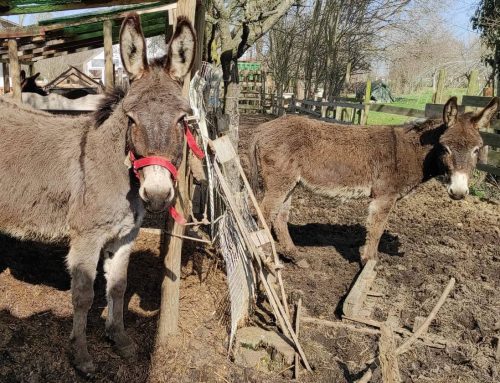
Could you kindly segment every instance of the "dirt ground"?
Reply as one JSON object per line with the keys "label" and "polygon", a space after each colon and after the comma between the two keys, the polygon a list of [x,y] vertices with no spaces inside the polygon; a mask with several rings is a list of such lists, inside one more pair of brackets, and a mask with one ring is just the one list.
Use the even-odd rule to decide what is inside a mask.
{"label": "dirt ground", "polygon": [[[428,331],[450,341],[444,350],[417,344],[399,359],[403,382],[500,382],[500,362],[494,358],[500,331],[500,205],[493,200],[486,201],[470,196],[464,201],[452,201],[439,181],[431,181],[397,204],[381,242],[376,288],[384,297],[376,298],[372,318],[383,321],[388,318],[402,327],[412,328],[415,316],[427,316],[451,277],[456,277],[456,286]],[[95,286],[96,298],[89,316],[88,333],[90,351],[99,370],[91,382],[112,382],[285,382],[290,380],[290,371],[266,374],[236,365],[228,357],[226,328],[216,311],[227,294],[222,262],[201,248],[188,243],[184,246],[181,285],[180,334],[162,355],[152,356],[159,308],[162,262],[159,256],[159,237],[149,233],[141,233],[130,263],[125,323],[130,335],[138,345],[138,357],[132,361],[121,360],[113,351],[104,334],[105,292],[101,265]],[[0,240],[0,382],[82,382],[87,381],[76,374],[70,363],[69,344],[72,310],[68,276],[63,259],[68,249],[35,243],[25,243],[3,236]],[[285,286],[292,296],[302,296],[305,315],[338,321],[343,300],[360,269],[358,248],[364,241],[367,200],[343,202],[310,194],[300,188],[294,195],[290,223],[292,237],[310,266],[307,270],[289,266],[284,270]],[[312,374],[302,373],[299,382],[353,382],[361,376],[366,363],[377,352],[377,337],[309,324],[302,324],[300,340],[314,369]],[[243,116],[240,134],[242,159],[245,164],[244,150],[254,126],[264,121],[262,116]],[[151,374],[150,367],[152,362],[162,371]],[[372,381],[380,383],[381,377],[377,373]]]}

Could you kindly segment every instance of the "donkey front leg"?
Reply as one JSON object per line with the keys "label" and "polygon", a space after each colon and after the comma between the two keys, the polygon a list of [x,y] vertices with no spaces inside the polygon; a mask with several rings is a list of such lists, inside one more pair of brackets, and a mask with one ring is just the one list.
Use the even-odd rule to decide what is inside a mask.
{"label": "donkey front leg", "polygon": [[67,263],[71,276],[71,283],[72,299],[74,308],[73,321],[73,327],[70,339],[72,344],[73,354],[74,358],[73,362],[77,370],[87,375],[95,372],[95,367],[87,348],[86,333],[87,319],[87,315],[93,301],[94,295],[93,286],[96,274],[96,270],[102,244],[97,241],[93,241],[86,238],[80,238],[71,241],[71,247],[67,259]]}
{"label": "donkey front leg", "polygon": [[124,296],[127,284],[127,272],[130,254],[133,243],[133,239],[128,238],[119,241],[106,248],[104,268],[107,284],[108,314],[106,321],[106,335],[114,344],[116,352],[122,357],[127,358],[134,356],[135,352],[135,344],[126,333],[124,329],[123,312],[124,300]]}
{"label": "donkey front leg", "polygon": [[364,246],[360,249],[361,263],[365,264],[368,260],[377,258],[377,251],[379,243],[387,222],[390,213],[396,201],[396,196],[382,196],[371,201],[369,208],[369,212],[366,227],[366,241]]}

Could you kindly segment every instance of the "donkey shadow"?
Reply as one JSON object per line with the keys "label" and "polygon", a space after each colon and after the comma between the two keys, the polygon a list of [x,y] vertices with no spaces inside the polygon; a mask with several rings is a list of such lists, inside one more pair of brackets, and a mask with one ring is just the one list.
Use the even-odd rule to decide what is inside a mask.
{"label": "donkey shadow", "polygon": [[[324,247],[334,247],[344,258],[350,262],[359,262],[360,258],[360,247],[365,244],[366,232],[366,228],[359,224],[351,225],[312,223],[301,225],[289,224],[288,225],[289,231],[295,245],[303,247],[313,246]],[[399,252],[400,244],[399,237],[388,232],[384,231],[379,244],[378,251],[391,256],[401,256],[405,253]]]}
{"label": "donkey shadow", "polygon": [[[35,241],[22,241],[0,233],[0,274],[8,268],[13,278],[26,283],[36,285],[45,285],[60,291],[69,291],[71,286],[71,279],[67,269],[65,260],[69,250],[68,246],[64,244],[48,244]],[[124,307],[127,307],[133,295],[138,295],[140,300],[140,308],[146,311],[153,311],[159,309],[160,305],[161,291],[164,271],[163,259],[157,256],[150,250],[133,251],[130,257],[127,288],[125,295]],[[101,257],[97,269],[97,274],[94,286],[95,295],[93,308],[106,306],[106,283],[103,268],[103,258]],[[191,252],[183,250],[182,265],[187,264]]]}

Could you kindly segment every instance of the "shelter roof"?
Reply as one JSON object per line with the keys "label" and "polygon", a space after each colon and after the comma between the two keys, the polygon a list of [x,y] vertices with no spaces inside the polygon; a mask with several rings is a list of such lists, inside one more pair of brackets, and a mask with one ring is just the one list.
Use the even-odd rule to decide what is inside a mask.
{"label": "shelter roof", "polygon": [[[175,0],[165,0],[145,4],[116,7],[101,11],[56,18],[42,21],[37,25],[25,27],[7,28],[0,31],[0,62],[8,62],[8,39],[16,37],[18,44],[19,58],[21,62],[27,63],[47,58],[103,47],[103,23],[106,19],[112,22],[112,32],[113,44],[117,43],[122,19],[131,11],[139,13],[141,18],[143,30],[145,37],[150,37],[167,33],[173,20],[173,13],[176,7]],[[30,1],[19,1],[19,3],[30,3]]]}

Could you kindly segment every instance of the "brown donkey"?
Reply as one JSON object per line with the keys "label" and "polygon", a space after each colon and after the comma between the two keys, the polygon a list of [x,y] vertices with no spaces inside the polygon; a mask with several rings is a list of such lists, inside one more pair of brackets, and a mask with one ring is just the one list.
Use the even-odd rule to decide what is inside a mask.
{"label": "brown donkey", "polygon": [[[172,204],[175,194],[173,177],[182,155],[184,132],[181,121],[190,110],[188,101],[182,97],[181,82],[190,70],[194,59],[195,37],[191,24],[184,18],[179,19],[166,56],[149,64],[146,55],[146,46],[138,14],[132,14],[123,21],[120,33],[120,46],[122,60],[132,82],[127,93],[117,92],[109,96],[95,116],[75,118],[55,116],[0,98],[0,176],[2,183],[0,190],[0,229],[16,237],[49,241],[68,240],[71,246],[66,263],[70,273],[74,312],[71,338],[76,368],[87,375],[96,370],[86,344],[87,313],[93,301],[93,287],[97,264],[102,250],[104,258],[109,313],[106,322],[106,333],[114,343],[119,354],[126,357],[133,355],[136,347],[124,330],[123,307],[129,257],[133,242],[138,233],[146,207],[152,210],[163,210]],[[130,156],[133,160],[133,169],[128,168],[123,161]]]}
{"label": "brown donkey", "polygon": [[366,243],[360,251],[362,263],[376,257],[378,245],[390,212],[396,201],[406,195],[420,184],[438,175],[447,175],[447,190],[452,199],[463,199],[468,193],[468,180],[476,164],[479,151],[483,145],[479,129],[488,125],[498,108],[498,98],[493,99],[484,109],[477,113],[457,114],[457,100],[454,96],[444,105],[443,120],[431,120],[407,126],[350,126],[327,123],[296,116],[287,116],[259,125],[249,149],[252,185],[257,189],[260,175],[263,189],[261,208],[267,221],[274,230],[284,254],[293,259],[296,251],[287,226],[293,190],[297,184],[301,183],[314,192],[330,196],[339,196],[344,198],[371,197],[366,227]]}

